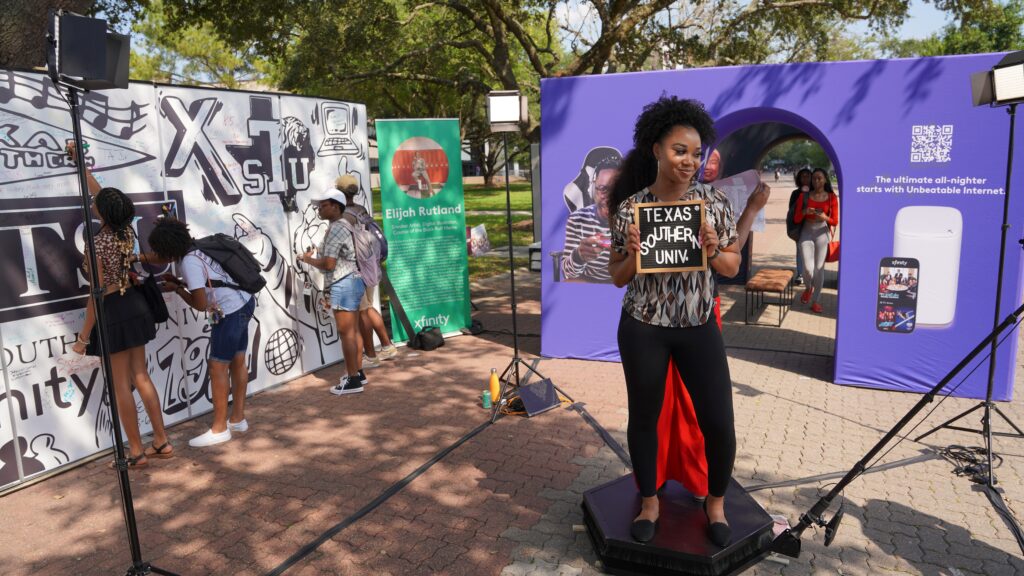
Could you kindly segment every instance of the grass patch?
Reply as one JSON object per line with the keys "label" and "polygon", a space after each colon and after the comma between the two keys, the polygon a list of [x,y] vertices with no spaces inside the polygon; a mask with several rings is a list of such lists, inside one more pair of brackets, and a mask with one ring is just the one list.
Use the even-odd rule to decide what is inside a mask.
{"label": "grass patch", "polygon": [[[465,207],[467,211],[502,211],[506,209],[506,198],[504,186],[493,188],[486,188],[481,185],[468,185],[464,187],[465,193]],[[532,207],[532,188],[530,182],[514,182],[510,185],[511,206],[513,211],[530,211]]]}
{"label": "grass patch", "polygon": [[[507,258],[487,257],[469,257],[469,277],[471,282],[494,276],[508,272],[508,262]],[[528,258],[514,258],[514,265],[517,270],[521,269],[528,268],[529,264]]]}
{"label": "grass patch", "polygon": [[[466,215],[466,224],[471,227],[484,224],[492,247],[507,245],[507,221],[505,215]],[[527,246],[534,243],[532,229],[524,231],[513,230],[513,246]],[[512,219],[513,223],[531,220],[531,216],[519,215],[513,215]]]}

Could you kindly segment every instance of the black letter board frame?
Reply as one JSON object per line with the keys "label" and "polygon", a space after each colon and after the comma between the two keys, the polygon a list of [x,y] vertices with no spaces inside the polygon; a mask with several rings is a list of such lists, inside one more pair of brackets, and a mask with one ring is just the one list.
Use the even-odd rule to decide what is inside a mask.
{"label": "black letter board frame", "polygon": [[[706,216],[705,211],[705,204],[702,199],[681,201],[638,203],[634,205],[634,221],[639,229],[641,243],[653,227],[683,225],[693,228],[694,236],[698,238]],[[665,249],[662,242],[661,246],[652,249],[646,257],[637,252],[637,274],[654,273],[669,273],[703,271],[707,269],[707,255],[702,246],[698,248],[700,263],[689,266],[678,266],[660,267],[655,262],[654,253],[659,249]],[[699,217],[697,221],[655,224],[642,221],[641,214],[643,208],[673,209],[687,206],[698,206]]]}

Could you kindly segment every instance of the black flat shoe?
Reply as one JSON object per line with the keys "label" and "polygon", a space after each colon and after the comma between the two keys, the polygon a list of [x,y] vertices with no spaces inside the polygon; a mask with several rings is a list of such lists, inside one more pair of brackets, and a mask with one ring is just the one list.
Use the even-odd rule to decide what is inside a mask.
{"label": "black flat shoe", "polygon": [[705,500],[703,505],[703,509],[709,524],[708,533],[711,541],[719,547],[724,548],[730,544],[731,540],[731,529],[728,524],[720,522],[711,522],[707,512],[707,501]]}
{"label": "black flat shoe", "polygon": [[641,520],[637,520],[632,523],[631,528],[631,535],[635,541],[642,543],[646,543],[652,540],[655,535],[657,526],[657,521]]}

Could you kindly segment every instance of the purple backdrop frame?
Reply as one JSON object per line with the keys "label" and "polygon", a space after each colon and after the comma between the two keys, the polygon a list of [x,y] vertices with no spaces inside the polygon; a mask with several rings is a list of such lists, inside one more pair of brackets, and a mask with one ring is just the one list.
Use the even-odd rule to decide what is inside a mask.
{"label": "purple backdrop frame", "polygon": [[[818,141],[833,160],[841,187],[841,238],[844,249],[841,258],[834,383],[913,392],[927,391],[991,331],[1003,195],[879,194],[855,192],[859,186],[875,185],[875,176],[969,176],[987,178],[989,187],[1004,187],[1008,121],[1004,110],[971,106],[970,73],[991,68],[1001,54],[933,58],[717,68],[546,79],[541,84],[542,136],[541,145],[544,266],[542,276],[542,354],[546,356],[618,361],[616,334],[623,290],[607,285],[555,282],[550,253],[562,249],[568,215],[562,189],[577,176],[586,153],[595,146],[614,146],[624,154],[631,148],[633,124],[642,107],[664,93],[702,100],[715,120],[720,142],[739,129],[766,121],[792,125]],[[952,206],[962,213],[964,224],[955,320],[947,328],[919,327],[909,334],[878,332],[875,321],[879,259],[892,255],[895,212],[908,205]],[[1004,317],[1021,301],[1022,255],[1017,243],[1024,214],[1024,171],[1016,170],[1011,187],[1010,220],[1001,312]],[[953,143],[948,162],[910,162],[911,132],[916,125],[953,125]],[[1016,329],[999,350],[993,398],[1011,400],[1017,342]],[[987,359],[981,358],[963,372],[982,364],[953,394],[960,397],[984,398],[987,379]]]}

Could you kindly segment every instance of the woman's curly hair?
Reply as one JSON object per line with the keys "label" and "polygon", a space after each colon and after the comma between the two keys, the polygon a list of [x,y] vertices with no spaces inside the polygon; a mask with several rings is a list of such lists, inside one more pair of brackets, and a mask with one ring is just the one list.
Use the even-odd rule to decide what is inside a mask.
{"label": "woman's curly hair", "polygon": [[657,100],[646,105],[636,121],[633,140],[634,147],[625,158],[612,194],[608,198],[608,211],[611,216],[616,213],[620,204],[630,196],[653,183],[657,175],[657,161],[653,153],[653,145],[662,139],[674,128],[678,126],[690,127],[697,131],[703,145],[707,146],[714,142],[716,135],[713,121],[700,101],[663,95]]}
{"label": "woman's curly hair", "polygon": [[148,240],[150,247],[159,257],[170,260],[179,261],[192,249],[194,243],[186,223],[171,217],[164,217],[157,221],[149,235]]}

